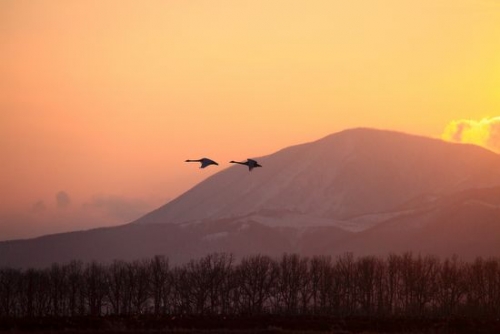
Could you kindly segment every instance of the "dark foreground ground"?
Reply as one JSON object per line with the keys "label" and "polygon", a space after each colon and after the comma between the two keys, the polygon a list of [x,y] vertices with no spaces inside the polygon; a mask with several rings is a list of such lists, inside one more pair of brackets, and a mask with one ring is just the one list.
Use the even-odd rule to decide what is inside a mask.
{"label": "dark foreground ground", "polygon": [[145,334],[164,333],[169,334],[184,333],[237,333],[241,334],[266,333],[333,333],[337,334],[360,333],[427,333],[431,334],[444,333],[448,334],[485,333],[500,333],[500,319],[456,318],[437,319],[423,318],[386,318],[364,317],[347,317],[343,318],[310,316],[281,316],[271,316],[235,317],[224,316],[196,317],[171,316],[159,317],[146,316],[126,317],[84,317],[13,319],[0,318],[0,331],[14,333],[32,332],[37,333],[59,333],[63,334],[82,333],[104,333]]}

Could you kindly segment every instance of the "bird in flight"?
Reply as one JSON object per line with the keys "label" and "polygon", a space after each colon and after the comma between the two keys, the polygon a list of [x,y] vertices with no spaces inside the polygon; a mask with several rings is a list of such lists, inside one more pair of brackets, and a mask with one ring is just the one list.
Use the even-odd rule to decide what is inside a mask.
{"label": "bird in flight", "polygon": [[200,168],[204,168],[210,165],[218,165],[218,163],[210,159],[206,158],[203,158],[199,159],[193,160],[189,159],[184,161],[187,162],[200,162],[201,164]]}
{"label": "bird in flight", "polygon": [[248,166],[250,172],[253,168],[258,167],[263,167],[255,160],[251,159],[247,159],[247,161],[243,162],[234,161],[230,161],[230,163],[234,163]]}

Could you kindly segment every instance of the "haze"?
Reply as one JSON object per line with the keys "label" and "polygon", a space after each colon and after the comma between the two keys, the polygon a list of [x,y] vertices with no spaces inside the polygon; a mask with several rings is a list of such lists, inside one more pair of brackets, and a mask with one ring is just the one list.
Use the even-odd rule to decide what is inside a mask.
{"label": "haze", "polygon": [[[299,1],[16,1],[0,0],[0,192],[0,240],[35,236],[48,233],[126,223],[167,202],[210,175],[227,167],[227,161],[267,155],[289,145],[310,141],[344,129],[360,126],[389,129],[481,145],[500,152],[500,52],[500,1],[492,0],[363,1],[359,0],[303,2]],[[218,160],[221,166],[200,169],[183,161],[205,156]]]}

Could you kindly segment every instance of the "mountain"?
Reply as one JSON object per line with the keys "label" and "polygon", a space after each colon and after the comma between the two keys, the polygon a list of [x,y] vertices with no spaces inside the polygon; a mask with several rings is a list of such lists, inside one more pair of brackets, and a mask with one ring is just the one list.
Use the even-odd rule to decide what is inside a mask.
{"label": "mountain", "polygon": [[334,134],[314,142],[290,147],[268,156],[257,159],[264,167],[249,173],[236,165],[212,176],[169,203],[136,221],[136,224],[197,222],[229,218],[236,219],[251,219],[273,226],[335,226],[354,231],[362,230],[386,219],[413,209],[409,202],[423,196],[429,199],[466,189],[500,185],[500,156],[477,146],[453,144],[434,139],[395,132],[366,129],[353,129]]}
{"label": "mountain", "polygon": [[227,168],[207,179],[172,201],[132,223],[118,227],[51,235],[34,239],[0,242],[0,265],[19,266],[46,266],[53,262],[67,262],[73,259],[108,261],[115,259],[130,260],[165,253],[175,264],[213,252],[232,252],[238,257],[259,253],[278,256],[284,252],[298,252],[305,255],[324,254],[335,255],[350,251],[357,255],[382,255],[392,252],[409,251],[446,256],[456,254],[466,257],[499,255],[500,248],[500,156],[477,146],[447,143],[440,140],[389,131],[366,129],[353,129],[334,134],[317,141],[287,148],[268,156],[256,158],[264,166],[250,172],[240,165]]}
{"label": "mountain", "polygon": [[470,189],[446,196],[411,213],[384,222],[351,238],[344,240],[345,244],[328,245],[324,248],[337,253],[342,249],[347,249],[355,254],[364,255],[383,255],[393,252],[397,253],[406,251],[443,256],[459,255],[462,259],[471,260],[478,256],[490,257],[500,255],[500,186],[480,189]]}

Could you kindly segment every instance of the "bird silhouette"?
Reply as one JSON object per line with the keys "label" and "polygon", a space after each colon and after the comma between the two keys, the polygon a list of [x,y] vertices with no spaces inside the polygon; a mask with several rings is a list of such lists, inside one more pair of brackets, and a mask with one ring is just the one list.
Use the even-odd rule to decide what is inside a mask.
{"label": "bird silhouette", "polygon": [[210,159],[206,158],[203,158],[194,160],[190,159],[184,161],[186,162],[200,162],[201,164],[200,168],[204,168],[210,165],[218,165],[218,163]]}
{"label": "bird silhouette", "polygon": [[251,159],[247,159],[247,161],[243,162],[234,161],[230,161],[230,163],[232,163],[244,165],[248,166],[250,172],[253,168],[258,167],[263,167],[255,160]]}

